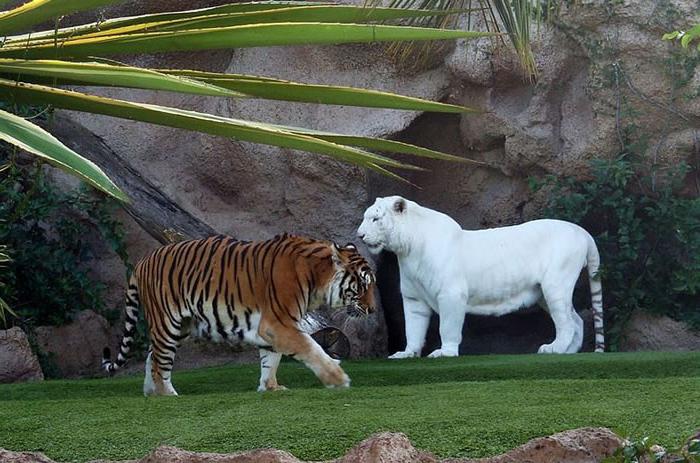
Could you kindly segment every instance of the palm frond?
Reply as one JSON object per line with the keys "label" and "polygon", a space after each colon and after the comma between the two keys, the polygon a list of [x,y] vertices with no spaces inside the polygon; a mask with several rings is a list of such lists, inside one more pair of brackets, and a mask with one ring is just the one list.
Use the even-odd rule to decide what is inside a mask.
{"label": "palm frond", "polygon": [[[488,31],[476,32],[390,24],[385,21],[426,19],[426,24],[447,24],[454,13],[447,5],[450,0],[424,0],[423,8],[413,9],[382,7],[372,8],[316,2],[278,1],[235,3],[208,8],[110,19],[101,22],[61,28],[57,24],[54,30],[21,32],[52,18],[112,3],[117,0],[32,0],[19,7],[0,13],[0,35],[6,36],[0,49],[0,100],[11,109],[15,103],[63,108],[141,121],[322,154],[397,178],[389,169],[417,167],[374,153],[369,150],[455,161],[461,158],[403,143],[332,133],[316,133],[308,129],[227,118],[170,107],[143,104],[63,89],[62,85],[102,86],[176,92],[219,97],[247,98],[251,97],[322,104],[347,105],[417,111],[476,112],[470,108],[366,89],[292,82],[267,77],[180,70],[144,69],[108,60],[106,56],[165,52],[296,45],[446,40],[490,36]],[[80,177],[104,192],[124,200],[125,196],[98,167],[67,148],[40,127],[3,110],[0,114],[0,137]]]}

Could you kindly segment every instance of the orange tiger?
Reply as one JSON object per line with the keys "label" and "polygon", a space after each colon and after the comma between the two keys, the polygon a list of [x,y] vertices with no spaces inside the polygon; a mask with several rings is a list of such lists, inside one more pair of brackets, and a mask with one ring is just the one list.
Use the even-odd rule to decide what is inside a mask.
{"label": "orange tiger", "polygon": [[352,244],[341,247],[330,241],[324,241],[284,234],[266,241],[239,241],[227,236],[216,236],[205,239],[184,241],[161,247],[139,262],[129,280],[126,296],[124,332],[116,362],[112,362],[109,347],[104,350],[102,366],[110,374],[124,365],[135,334],[139,307],[143,309],[148,326],[150,345],[145,368],[144,395],[178,395],[171,382],[171,373],[177,348],[190,334],[215,341],[243,342],[259,346],[261,371],[259,391],[285,389],[277,383],[276,372],[283,353],[301,361],[328,387],[349,387],[350,379],[340,367],[309,335],[301,331],[299,323],[306,313],[326,304],[332,308],[347,307],[348,313],[354,316],[366,315],[375,311],[374,290],[376,280],[371,267]]}

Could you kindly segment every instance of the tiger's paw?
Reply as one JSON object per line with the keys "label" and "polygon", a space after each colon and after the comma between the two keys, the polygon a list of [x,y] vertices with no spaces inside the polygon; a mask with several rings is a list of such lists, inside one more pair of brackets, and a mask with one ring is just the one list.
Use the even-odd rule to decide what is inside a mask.
{"label": "tiger's paw", "polygon": [[326,365],[326,367],[322,374],[319,377],[325,386],[330,388],[337,387],[350,387],[350,379],[346,373],[334,362],[331,363]]}
{"label": "tiger's paw", "polygon": [[327,384],[326,387],[329,388],[349,388],[350,386],[350,379],[347,374],[343,373],[343,379],[341,383],[339,384]]}
{"label": "tiger's paw", "polygon": [[260,385],[257,390],[257,392],[263,392],[272,391],[270,392],[285,391],[289,389],[282,385],[272,385],[270,386]]}
{"label": "tiger's paw", "polygon": [[458,356],[458,352],[442,349],[437,349],[428,355],[429,358],[450,357],[456,357]]}
{"label": "tiger's paw", "polygon": [[418,356],[419,355],[415,352],[409,351],[399,351],[388,357],[390,359],[399,359],[410,358]]}

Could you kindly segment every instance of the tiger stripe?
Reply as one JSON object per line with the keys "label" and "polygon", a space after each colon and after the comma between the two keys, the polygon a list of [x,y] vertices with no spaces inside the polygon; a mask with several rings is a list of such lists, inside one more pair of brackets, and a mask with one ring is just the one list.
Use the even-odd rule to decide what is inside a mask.
{"label": "tiger stripe", "polygon": [[589,284],[591,295],[591,305],[593,313],[595,344],[595,352],[605,352],[604,324],[603,305],[603,295],[602,284],[598,275],[600,264],[600,257],[595,243],[589,234],[589,241],[587,257],[587,270],[589,278]]}

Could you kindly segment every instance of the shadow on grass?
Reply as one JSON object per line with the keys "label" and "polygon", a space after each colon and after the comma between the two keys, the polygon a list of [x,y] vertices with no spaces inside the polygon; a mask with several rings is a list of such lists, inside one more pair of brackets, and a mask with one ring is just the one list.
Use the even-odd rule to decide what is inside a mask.
{"label": "shadow on grass", "polygon": [[[353,380],[353,387],[400,386],[434,383],[469,382],[533,379],[541,380],[580,379],[626,379],[700,376],[700,353],[626,353],[555,355],[464,356],[459,358],[351,361],[344,362],[343,366]],[[59,380],[11,385],[0,385],[0,402],[27,400],[73,400],[118,397],[136,397],[141,395],[143,375],[99,379]],[[232,364],[228,366],[173,372],[173,383],[181,395],[196,395],[253,392],[257,387],[259,370],[257,365]],[[307,368],[292,360],[284,360],[277,375],[282,383],[293,389],[323,388],[321,384]]]}

